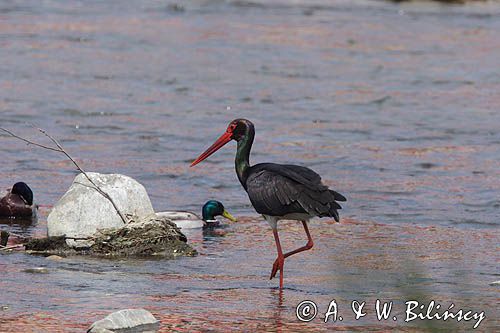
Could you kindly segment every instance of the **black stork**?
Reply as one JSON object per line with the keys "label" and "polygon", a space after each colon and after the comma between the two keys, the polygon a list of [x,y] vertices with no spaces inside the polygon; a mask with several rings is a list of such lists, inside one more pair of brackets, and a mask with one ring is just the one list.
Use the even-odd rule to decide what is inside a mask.
{"label": "black stork", "polygon": [[[272,228],[277,248],[278,256],[273,265],[270,277],[271,280],[280,270],[280,289],[283,288],[283,273],[284,259],[292,255],[313,248],[313,242],[307,223],[312,217],[332,217],[339,223],[339,215],[337,210],[342,208],[336,201],[346,201],[345,197],[339,193],[330,189],[321,182],[321,177],[311,169],[300,166],[269,163],[263,163],[250,166],[249,161],[250,151],[254,140],[255,130],[252,122],[245,119],[235,119],[229,125],[225,133],[219,138],[190,165],[193,166],[203,161],[231,140],[237,141],[237,149],[235,161],[235,167],[238,178],[241,184],[246,191],[255,210],[265,218]],[[307,244],[295,250],[285,253],[282,250],[277,229],[277,222],[284,219],[301,221],[308,239]]]}

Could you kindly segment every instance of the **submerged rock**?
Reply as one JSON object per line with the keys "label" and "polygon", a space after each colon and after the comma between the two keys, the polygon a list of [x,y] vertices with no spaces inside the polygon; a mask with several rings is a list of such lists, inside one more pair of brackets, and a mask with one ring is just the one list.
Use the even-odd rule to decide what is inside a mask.
{"label": "submerged rock", "polygon": [[35,267],[33,268],[28,268],[23,270],[23,272],[27,273],[38,274],[48,274],[49,272],[49,270],[47,268],[43,267]]}
{"label": "submerged rock", "polygon": [[[124,223],[110,202],[100,194],[83,174],[79,174],[74,180],[69,189],[56,204],[47,219],[48,237],[65,235],[68,245],[76,248],[81,247],[89,247],[93,242],[84,239],[92,236],[99,229],[123,227]],[[128,176],[117,174],[103,174],[87,172],[88,176],[105,192],[111,197],[122,214],[143,217],[154,213],[152,205],[144,186]]]}
{"label": "submerged rock", "polygon": [[51,255],[45,258],[48,260],[53,261],[59,261],[64,260],[64,258],[60,256],[56,255]]}
{"label": "submerged rock", "polygon": [[141,332],[156,332],[159,328],[159,322],[149,311],[142,309],[125,309],[112,313],[103,319],[96,322],[91,325],[87,332],[88,333],[120,332],[122,333]]}

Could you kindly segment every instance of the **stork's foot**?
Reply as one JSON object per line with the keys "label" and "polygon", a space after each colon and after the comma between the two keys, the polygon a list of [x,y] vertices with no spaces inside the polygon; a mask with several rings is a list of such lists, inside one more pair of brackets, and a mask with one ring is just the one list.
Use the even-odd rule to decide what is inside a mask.
{"label": "stork's foot", "polygon": [[278,270],[282,273],[279,274],[282,275],[284,263],[284,257],[280,258],[279,256],[275,261],[271,272],[270,279],[272,279],[275,277]]}
{"label": "stork's foot", "polygon": [[[283,255],[283,259],[284,259],[294,254],[311,249],[313,247],[313,243],[312,239],[309,239],[308,243],[304,246],[292,251],[288,252]],[[274,278],[278,270],[282,270],[279,267],[279,256],[275,261],[273,265],[273,268],[270,277],[270,279]]]}

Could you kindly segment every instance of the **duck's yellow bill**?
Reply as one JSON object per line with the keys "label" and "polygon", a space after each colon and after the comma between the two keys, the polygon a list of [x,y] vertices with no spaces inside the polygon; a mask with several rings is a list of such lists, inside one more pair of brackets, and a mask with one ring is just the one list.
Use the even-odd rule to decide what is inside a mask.
{"label": "duck's yellow bill", "polygon": [[226,210],[224,210],[222,216],[234,222],[235,222],[238,220],[233,216]]}

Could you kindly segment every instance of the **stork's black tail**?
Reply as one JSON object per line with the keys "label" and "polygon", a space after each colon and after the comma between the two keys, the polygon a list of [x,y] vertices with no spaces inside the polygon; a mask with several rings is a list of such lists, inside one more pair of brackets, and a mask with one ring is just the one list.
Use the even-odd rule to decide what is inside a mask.
{"label": "stork's black tail", "polygon": [[343,195],[333,190],[328,190],[334,195],[334,199],[337,201],[343,201],[343,202],[347,200]]}
{"label": "stork's black tail", "polygon": [[329,204],[329,215],[327,216],[330,216],[334,218],[336,222],[340,221],[339,215],[337,210],[343,209],[342,208],[336,201],[345,201],[347,200],[344,196],[337,192],[332,190],[328,190],[333,196],[335,201],[332,201]]}

